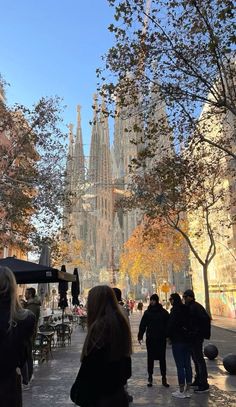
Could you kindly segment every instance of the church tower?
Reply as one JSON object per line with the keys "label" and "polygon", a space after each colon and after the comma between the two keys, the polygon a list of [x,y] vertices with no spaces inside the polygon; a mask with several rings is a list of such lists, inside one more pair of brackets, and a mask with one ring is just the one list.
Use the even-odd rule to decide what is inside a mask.
{"label": "church tower", "polygon": [[75,237],[77,240],[81,240],[85,241],[87,234],[87,224],[86,213],[84,209],[85,179],[85,160],[84,156],[82,136],[81,121],[81,107],[79,104],[77,107],[77,127],[73,153],[73,182],[74,200],[75,198],[74,207],[75,229]]}
{"label": "church tower", "polygon": [[70,235],[72,226],[72,210],[73,204],[72,200],[73,182],[73,146],[74,142],[73,133],[73,125],[71,122],[68,127],[69,129],[69,136],[68,149],[66,165],[65,182],[65,199],[63,211],[63,234],[65,237]]}
{"label": "church tower", "polygon": [[95,94],[94,99],[94,114],[92,131],[88,177],[90,196],[94,199],[93,210],[88,215],[88,260],[91,265],[94,272],[98,274],[103,269],[107,269],[111,255],[111,241],[112,219],[112,196],[111,173],[111,165],[108,120],[104,101],[100,107],[98,105],[97,97]]}
{"label": "church tower", "polygon": [[77,240],[85,240],[86,238],[87,226],[86,213],[83,206],[83,197],[85,181],[85,168],[83,147],[81,126],[80,107],[79,105],[77,108],[77,124],[76,137],[73,133],[73,124],[69,124],[69,142],[66,169],[66,201],[64,207],[64,220],[63,222],[64,236],[68,241]]}

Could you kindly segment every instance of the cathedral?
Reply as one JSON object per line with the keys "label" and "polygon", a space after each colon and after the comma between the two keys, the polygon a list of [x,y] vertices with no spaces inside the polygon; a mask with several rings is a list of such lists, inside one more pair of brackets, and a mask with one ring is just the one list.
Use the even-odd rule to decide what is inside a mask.
{"label": "cathedral", "polygon": [[[72,124],[69,125],[69,142],[66,172],[66,184],[68,201],[64,208],[64,219],[63,230],[67,233],[69,241],[76,239],[84,242],[82,255],[85,265],[83,273],[84,286],[92,286],[100,282],[116,285],[118,275],[120,254],[125,243],[141,220],[141,215],[138,210],[133,210],[127,213],[115,208],[116,201],[126,193],[130,178],[130,172],[129,168],[132,160],[136,157],[143,144],[141,134],[132,130],[136,127],[142,128],[139,122],[139,116],[135,114],[130,114],[125,110],[119,111],[114,120],[113,146],[110,145],[108,118],[105,102],[99,102],[96,94],[93,103],[94,114],[92,124],[91,140],[89,158],[85,157],[84,152],[81,125],[81,108],[77,105],[77,125],[75,133]],[[159,120],[165,116],[164,104],[160,103],[154,114],[154,119]],[[171,148],[170,141],[165,141],[168,152]],[[135,143],[130,141],[136,139]]]}

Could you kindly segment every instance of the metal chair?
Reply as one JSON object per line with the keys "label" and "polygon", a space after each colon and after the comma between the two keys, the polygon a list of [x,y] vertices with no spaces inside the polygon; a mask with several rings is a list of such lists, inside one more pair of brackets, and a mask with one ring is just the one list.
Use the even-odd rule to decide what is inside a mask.
{"label": "metal chair", "polygon": [[87,325],[87,317],[86,315],[83,315],[79,316],[79,325],[83,328],[81,329],[85,330],[85,328]]}
{"label": "metal chair", "polygon": [[35,339],[34,345],[33,348],[33,357],[34,361],[38,360],[38,363],[42,363],[44,361],[48,361],[51,350],[50,339],[41,333],[38,333]]}
{"label": "metal chair", "polygon": [[65,346],[67,341],[68,346],[71,342],[71,329],[69,325],[64,323],[60,324],[59,324],[55,327],[57,336],[57,346]]}

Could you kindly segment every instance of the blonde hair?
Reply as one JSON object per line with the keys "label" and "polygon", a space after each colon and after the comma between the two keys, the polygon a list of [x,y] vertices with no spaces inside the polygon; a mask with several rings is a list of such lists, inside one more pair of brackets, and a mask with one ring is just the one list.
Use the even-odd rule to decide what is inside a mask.
{"label": "blonde hair", "polygon": [[108,345],[110,352],[110,360],[118,360],[125,356],[129,356],[132,352],[132,343],[130,327],[128,322],[123,313],[117,300],[113,290],[108,286],[102,285],[94,287],[89,291],[87,307],[88,315],[88,333],[84,345],[81,357],[81,360],[91,352],[95,348],[101,348]]}
{"label": "blonde hair", "polygon": [[27,315],[27,311],[23,309],[19,301],[17,293],[17,286],[15,277],[12,271],[8,267],[4,267],[0,266],[0,301],[4,300],[9,301],[10,305],[9,327],[13,326],[19,320],[24,319]]}

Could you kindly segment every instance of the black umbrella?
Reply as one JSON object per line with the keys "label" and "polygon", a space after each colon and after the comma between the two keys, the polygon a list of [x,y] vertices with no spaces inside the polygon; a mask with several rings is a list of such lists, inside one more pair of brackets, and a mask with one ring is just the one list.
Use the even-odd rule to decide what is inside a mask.
{"label": "black umbrella", "polygon": [[[68,282],[64,280],[62,280],[59,282],[58,289],[60,297],[59,300],[58,307],[62,309],[62,320],[64,320],[64,311],[66,307],[68,307],[67,293],[68,287]],[[61,272],[65,273],[66,271],[65,265],[62,265],[61,270]]]}
{"label": "black umbrella", "polygon": [[78,270],[79,269],[75,268],[74,269],[73,275],[76,276],[76,280],[74,283],[73,281],[71,287],[72,303],[74,305],[80,305],[78,297],[80,293],[80,283],[79,279]]}
{"label": "black umbrella", "polygon": [[8,257],[0,260],[0,266],[10,268],[14,274],[17,282],[19,284],[46,283],[55,282],[59,282],[62,280],[71,281],[75,281],[75,276],[69,273],[62,272],[54,268],[40,264],[38,264],[31,262],[15,258],[16,257]]}

